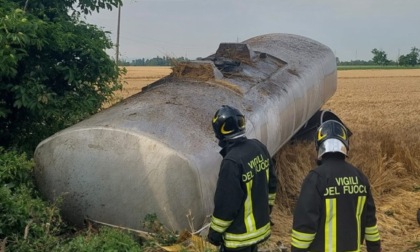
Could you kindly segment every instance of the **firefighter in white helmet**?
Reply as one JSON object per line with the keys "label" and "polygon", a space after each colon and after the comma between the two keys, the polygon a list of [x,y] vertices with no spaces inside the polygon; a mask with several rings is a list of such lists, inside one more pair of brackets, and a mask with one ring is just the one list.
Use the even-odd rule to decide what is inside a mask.
{"label": "firefighter in white helmet", "polygon": [[322,123],[316,132],[315,143],[318,156],[318,167],[310,171],[303,182],[298,200],[294,210],[293,226],[291,238],[292,252],[302,251],[337,252],[352,251],[361,252],[361,245],[365,240],[367,252],[381,252],[381,243],[377,223],[375,205],[368,179],[360,170],[344,160],[348,156],[349,144],[349,136],[347,128],[341,123],[335,120],[329,120]]}

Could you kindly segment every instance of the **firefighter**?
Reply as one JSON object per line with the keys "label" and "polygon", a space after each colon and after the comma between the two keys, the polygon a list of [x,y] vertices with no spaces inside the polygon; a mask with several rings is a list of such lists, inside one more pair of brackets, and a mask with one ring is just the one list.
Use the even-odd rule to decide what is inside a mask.
{"label": "firefighter", "polygon": [[365,241],[368,252],[381,252],[381,245],[376,216],[376,209],[369,182],[366,176],[358,169],[345,160],[348,154],[349,148],[348,130],[343,124],[335,120],[329,120],[322,123],[316,131],[315,143],[318,157],[318,165],[315,169],[311,170],[304,180],[301,189],[294,211],[293,226],[291,238],[292,252],[301,251],[338,252],[347,251],[361,252],[361,244]]}
{"label": "firefighter", "polygon": [[220,246],[220,251],[243,251],[252,252],[257,251],[257,244],[267,240],[271,234],[271,228],[270,213],[275,201],[277,178],[275,172],[274,161],[271,157],[265,145],[256,139],[248,139],[245,135],[245,116],[237,109],[231,106],[223,105],[218,109],[213,118],[212,123],[215,135],[219,142],[221,149],[220,153],[223,158],[220,167],[218,180],[214,198],[214,208],[208,235],[209,242],[216,246]]}

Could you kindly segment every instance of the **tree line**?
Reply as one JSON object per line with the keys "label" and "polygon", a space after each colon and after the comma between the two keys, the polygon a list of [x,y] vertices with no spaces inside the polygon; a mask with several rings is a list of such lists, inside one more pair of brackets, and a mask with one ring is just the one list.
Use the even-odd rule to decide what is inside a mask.
{"label": "tree line", "polygon": [[385,66],[389,65],[400,66],[415,66],[420,64],[420,59],[419,55],[420,51],[417,47],[412,47],[409,54],[404,55],[400,55],[397,60],[398,61],[389,60],[386,52],[382,50],[376,48],[372,49],[371,53],[373,54],[373,58],[369,61],[357,60],[345,62],[341,62],[337,57],[337,65],[341,66],[358,65],[376,65]]}
{"label": "tree line", "polygon": [[179,62],[190,61],[190,59],[183,57],[176,58],[166,57],[168,56],[160,57],[159,56],[149,59],[141,58],[132,60],[131,62],[126,60],[119,60],[118,65],[123,66],[170,66],[174,65],[175,62]]}
{"label": "tree line", "polygon": [[[382,50],[375,48],[370,51],[373,55],[372,59],[367,61],[363,60],[340,61],[338,57],[336,59],[338,66],[352,66],[350,65],[358,66],[368,65],[391,66],[415,66],[420,64],[420,51],[417,47],[412,47],[409,54],[404,55],[400,55],[397,61],[389,60],[386,52]],[[176,62],[190,61],[190,59],[184,57],[174,58],[165,56],[161,57],[157,56],[150,59],[143,58],[135,59],[130,61],[126,60],[119,60],[118,65],[123,66],[172,66]]]}

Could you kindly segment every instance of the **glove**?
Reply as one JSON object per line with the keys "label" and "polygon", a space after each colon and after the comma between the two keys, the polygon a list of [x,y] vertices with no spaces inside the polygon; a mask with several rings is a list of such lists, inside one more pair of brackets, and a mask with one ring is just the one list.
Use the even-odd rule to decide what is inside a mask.
{"label": "glove", "polygon": [[207,237],[209,242],[214,245],[217,246],[218,246],[222,245],[223,239],[223,238],[222,234],[210,228],[209,230],[208,237]]}
{"label": "glove", "polygon": [[366,247],[368,252],[380,252],[382,251],[381,247],[381,243],[380,241],[374,242],[366,241]]}

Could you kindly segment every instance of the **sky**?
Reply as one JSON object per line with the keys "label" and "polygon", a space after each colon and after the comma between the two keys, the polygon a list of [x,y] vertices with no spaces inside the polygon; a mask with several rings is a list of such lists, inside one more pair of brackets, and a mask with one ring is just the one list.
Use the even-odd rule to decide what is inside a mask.
{"label": "sky", "polygon": [[[255,0],[124,0],[120,15],[119,58],[128,61],[141,58],[168,57],[195,59],[199,57],[206,57],[216,52],[220,42],[240,42],[256,36],[271,33],[286,33],[304,36],[317,41],[329,47],[340,61],[369,60],[373,58],[372,49],[384,50],[389,60],[396,60],[400,55],[409,54],[412,47],[420,48],[420,0]],[[106,31],[111,31],[110,38],[116,45],[118,26],[118,8],[111,11],[104,10],[87,17],[86,21]],[[115,59],[115,48],[107,52]]]}

